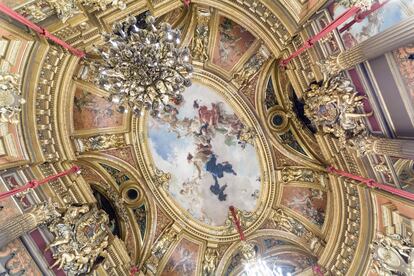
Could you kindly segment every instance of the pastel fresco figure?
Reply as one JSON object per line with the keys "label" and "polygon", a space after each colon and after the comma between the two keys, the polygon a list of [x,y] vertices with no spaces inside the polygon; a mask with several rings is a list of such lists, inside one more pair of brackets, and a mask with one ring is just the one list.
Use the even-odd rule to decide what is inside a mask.
{"label": "pastel fresco figure", "polygon": [[233,166],[228,162],[226,161],[221,163],[217,163],[217,158],[215,154],[212,154],[205,166],[205,169],[209,172],[214,176],[221,178],[224,176],[224,172],[228,173],[232,173],[233,175],[237,175],[237,173],[233,170]]}
{"label": "pastel fresco figure", "polygon": [[233,166],[228,162],[226,161],[221,163],[217,163],[217,158],[215,154],[212,154],[205,166],[206,171],[210,172],[211,173],[213,177],[215,182],[214,185],[210,186],[210,190],[213,194],[218,195],[219,202],[220,201],[225,201],[228,195],[224,194],[224,190],[226,189],[227,185],[220,186],[218,182],[218,178],[222,178],[224,175],[224,173],[230,173],[234,175],[238,174],[233,170]]}
{"label": "pastel fresco figure", "polygon": [[170,271],[175,271],[183,273],[186,273],[182,275],[191,275],[194,268],[193,266],[193,262],[192,257],[193,259],[193,253],[192,253],[187,249],[186,248],[180,250],[180,260],[174,265]]}
{"label": "pastel fresco figure", "polygon": [[228,194],[224,194],[224,190],[227,188],[227,184],[226,184],[222,186],[219,185],[218,180],[216,176],[213,176],[215,183],[214,185],[210,186],[210,191],[214,194],[218,196],[219,201],[226,201],[227,195]]}
{"label": "pastel fresco figure", "polygon": [[[239,143],[244,126],[242,120],[235,114],[233,109],[218,95],[210,87],[194,83],[187,93],[185,100],[169,114],[162,113],[156,118],[150,117],[148,130],[150,146],[154,163],[162,171],[173,174],[169,187],[169,192],[174,198],[190,215],[203,222],[212,225],[224,225],[227,216],[223,213],[214,213],[210,211],[211,204],[217,204],[221,208],[228,208],[229,204],[242,207],[248,211],[252,211],[257,203],[261,182],[256,180],[260,174],[260,163],[256,155],[256,151],[253,145]],[[249,168],[241,172],[236,169],[249,161]],[[237,185],[239,190],[233,191],[231,185]]]}
{"label": "pastel fresco figure", "polygon": [[[219,29],[221,37],[219,41],[219,49],[220,59],[223,61],[227,61],[229,57],[230,52],[233,51],[238,51],[237,47],[235,47],[236,43],[243,38],[239,37],[236,38],[234,34],[233,33],[233,28],[235,27],[232,21],[226,18],[219,26]],[[245,30],[241,29],[241,32]]]}

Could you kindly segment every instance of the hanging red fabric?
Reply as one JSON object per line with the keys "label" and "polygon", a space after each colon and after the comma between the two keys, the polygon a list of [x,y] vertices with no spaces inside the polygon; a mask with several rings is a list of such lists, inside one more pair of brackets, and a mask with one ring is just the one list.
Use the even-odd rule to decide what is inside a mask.
{"label": "hanging red fabric", "polygon": [[56,180],[66,175],[78,172],[81,169],[77,166],[74,166],[69,169],[54,175],[47,177],[44,179],[37,181],[39,180],[34,180],[30,181],[25,185],[18,188],[16,188],[6,192],[0,193],[0,200],[2,200],[9,197],[25,191],[29,189],[33,189],[51,181]]}
{"label": "hanging red fabric", "polygon": [[12,18],[17,21],[23,24],[37,33],[43,36],[61,46],[69,51],[73,54],[81,58],[82,58],[86,55],[85,52],[75,48],[70,45],[64,41],[51,34],[45,29],[44,28],[39,26],[26,18],[0,2],[0,12],[1,12]]}
{"label": "hanging red fabric", "polygon": [[286,66],[292,59],[298,56],[303,52],[310,48],[318,41],[324,37],[338,27],[344,23],[350,18],[356,14],[360,11],[360,8],[356,7],[352,7],[346,11],[333,21],[322,29],[319,33],[305,41],[304,45],[293,53],[287,58],[280,61],[280,65],[282,66]]}
{"label": "hanging red fabric", "polygon": [[346,177],[357,181],[365,184],[370,188],[377,188],[379,189],[390,193],[401,197],[407,199],[414,201],[414,194],[394,187],[376,182],[375,180],[366,178],[356,175],[337,169],[332,166],[331,166],[327,168],[327,172]]}

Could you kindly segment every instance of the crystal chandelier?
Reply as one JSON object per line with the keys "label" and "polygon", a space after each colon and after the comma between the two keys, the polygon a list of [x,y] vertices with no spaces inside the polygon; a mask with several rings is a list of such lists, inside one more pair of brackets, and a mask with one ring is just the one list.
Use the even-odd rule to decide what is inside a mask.
{"label": "crystal chandelier", "polygon": [[285,274],[280,267],[274,265],[273,269],[270,269],[269,265],[257,255],[255,248],[253,244],[246,241],[243,229],[241,228],[241,224],[240,220],[237,216],[235,207],[230,205],[229,209],[234,222],[235,227],[239,235],[241,240],[239,249],[241,254],[243,258],[243,262],[244,266],[243,271],[241,275],[246,276],[292,276],[289,272]]}
{"label": "crystal chandelier", "polygon": [[19,86],[18,81],[18,75],[0,72],[0,122],[4,123],[8,123],[17,124],[19,121],[18,114],[21,110],[21,105],[25,103],[25,100],[21,98]]}
{"label": "crystal chandelier", "polygon": [[162,23],[156,26],[154,17],[148,16],[145,20],[145,28],[140,28],[136,18],[131,16],[123,23],[118,22],[113,25],[111,34],[104,33],[102,36],[104,41],[104,46],[96,49],[103,59],[95,64],[98,75],[95,80],[100,87],[110,93],[110,99],[114,104],[119,104],[118,111],[125,112],[131,109],[134,115],[140,116],[144,110],[149,110],[151,116],[156,116],[163,112],[170,112],[174,106],[182,103],[182,92],[191,85],[191,77],[193,68],[190,62],[190,52],[188,48],[180,48],[180,31],[172,29],[170,24]]}

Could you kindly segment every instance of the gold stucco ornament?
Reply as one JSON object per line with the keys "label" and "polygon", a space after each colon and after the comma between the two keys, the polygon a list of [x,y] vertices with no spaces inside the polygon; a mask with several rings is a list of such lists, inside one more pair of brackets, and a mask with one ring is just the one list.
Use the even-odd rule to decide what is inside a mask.
{"label": "gold stucco ornament", "polygon": [[88,205],[78,205],[58,210],[62,215],[61,217],[52,221],[48,226],[49,231],[55,236],[53,242],[47,248],[52,248],[53,254],[53,258],[57,260],[52,267],[57,266],[65,271],[68,275],[79,275],[91,272],[96,260],[99,256],[103,255],[108,244],[109,233],[107,227],[109,219],[107,214],[103,211]]}
{"label": "gold stucco ornament", "polygon": [[364,119],[371,116],[373,112],[366,113],[362,111],[364,107],[363,102],[367,97],[358,94],[351,85],[351,81],[342,76],[338,75],[325,80],[322,84],[312,84],[310,90],[305,95],[305,115],[317,126],[321,128],[324,133],[331,134],[337,138],[342,146],[354,146],[353,140],[363,137],[367,137],[369,132]]}
{"label": "gold stucco ornament", "polygon": [[18,115],[21,110],[21,105],[25,103],[25,100],[21,98],[19,86],[18,81],[18,76],[14,74],[0,72],[0,122],[7,123],[17,124],[19,122]]}
{"label": "gold stucco ornament", "polygon": [[[50,7],[54,9],[59,19],[63,22],[65,22],[77,14],[81,13],[81,6],[92,8],[96,8],[100,10],[106,10],[109,5],[113,7],[121,9],[121,10],[126,8],[126,3],[122,0],[45,0]],[[33,16],[35,14],[30,14]]]}

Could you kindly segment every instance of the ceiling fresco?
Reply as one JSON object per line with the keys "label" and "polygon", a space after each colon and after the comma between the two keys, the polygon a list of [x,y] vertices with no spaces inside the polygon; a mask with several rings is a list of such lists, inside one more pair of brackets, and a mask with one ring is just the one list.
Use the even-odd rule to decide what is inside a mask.
{"label": "ceiling fresco", "polygon": [[[385,9],[380,9],[369,15],[358,24],[355,24],[341,34],[345,47],[349,48],[387,29],[414,14],[414,0],[393,0],[386,4]],[[332,14],[335,19],[337,17],[347,9],[339,4],[333,3],[331,8]],[[341,26],[344,26],[353,19],[349,19]]]}
{"label": "ceiling fresco", "polygon": [[[96,206],[108,214],[109,247],[96,266],[97,275],[179,276],[218,275],[245,276],[241,242],[228,206],[234,206],[247,240],[270,269],[289,275],[319,275],[313,269],[318,266],[324,275],[378,275],[370,270],[374,261],[370,247],[377,235],[406,235],[414,245],[414,206],[411,202],[335,175],[325,168],[330,165],[347,172],[371,178],[382,175],[382,184],[414,192],[414,160],[376,155],[361,158],[354,149],[341,146],[336,139],[320,130],[305,116],[306,94],[310,83],[319,81],[322,75],[316,64],[330,55],[336,55],[388,29],[414,14],[414,0],[392,0],[387,8],[374,13],[348,30],[328,37],[294,59],[288,67],[282,68],[278,64],[346,8],[328,1],[322,11],[315,13],[324,2],[314,0],[240,1],[236,0],[194,1],[187,7],[176,1],[164,0],[126,0],[126,10],[109,7],[105,10],[84,8],[64,24],[54,16],[38,22],[49,31],[88,54],[87,59],[81,59],[24,31],[22,36],[34,41],[13,41],[19,34],[19,26],[4,22],[9,28],[0,30],[0,37],[7,36],[6,43],[1,44],[0,67],[22,75],[22,96],[29,98],[21,113],[21,125],[0,124],[0,193],[19,187],[33,179],[42,179],[78,165],[82,171],[0,202],[0,226],[47,198],[51,198],[61,206],[84,203]],[[147,14],[153,14],[158,22],[167,21],[182,32],[181,45],[189,47],[194,68],[193,83],[178,101],[170,101],[172,112],[152,117],[145,111],[135,118],[129,111],[121,113],[94,81],[93,69],[86,72],[93,47],[102,43],[99,33],[110,30],[113,23],[124,20],[127,15],[137,15],[140,26]],[[46,227],[41,227],[0,249],[0,275],[5,271],[21,275],[64,275],[63,271],[49,269],[55,261],[51,250],[45,249],[51,237]],[[407,107],[414,105],[413,74],[414,50],[410,44],[387,53],[387,60],[401,81],[400,95],[404,97]],[[368,95],[363,108],[376,113],[367,120],[372,134],[382,135],[383,122],[371,99],[371,93],[360,67],[346,71],[360,95]],[[33,1],[0,1],[11,7],[21,6]]]}
{"label": "ceiling fresco", "polygon": [[[260,195],[261,175],[260,165],[254,145],[241,141],[240,136],[245,127],[243,123],[234,111],[214,89],[199,83],[195,83],[184,92],[185,101],[179,105],[174,113],[156,118],[149,118],[148,123],[148,131],[150,146],[154,162],[157,167],[165,172],[171,173],[172,177],[169,186],[169,192],[174,199],[195,218],[205,223],[215,226],[224,225],[227,217],[227,211],[217,213],[216,209],[227,210],[230,205],[250,212],[254,210]],[[217,206],[213,209],[209,207]]]}
{"label": "ceiling fresco", "polygon": [[220,16],[218,22],[218,30],[217,35],[215,39],[215,44],[218,46],[214,48],[212,62],[217,65],[221,68],[229,72],[239,60],[252,45],[255,41],[255,37],[248,31],[243,27],[231,20],[225,17]]}

